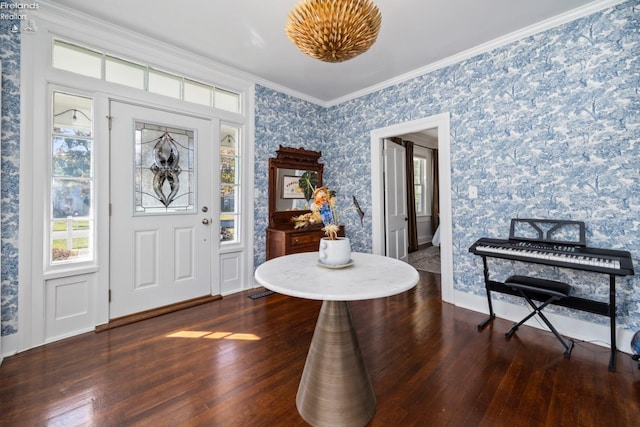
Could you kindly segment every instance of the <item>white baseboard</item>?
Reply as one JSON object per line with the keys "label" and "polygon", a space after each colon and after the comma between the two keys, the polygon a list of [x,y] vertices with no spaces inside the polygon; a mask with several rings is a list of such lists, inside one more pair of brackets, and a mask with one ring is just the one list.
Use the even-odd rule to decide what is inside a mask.
{"label": "white baseboard", "polygon": [[2,353],[0,356],[0,364],[4,357],[8,357],[14,355],[18,352],[18,333],[10,335],[1,337],[2,343],[1,342]]}
{"label": "white baseboard", "polygon": [[[598,324],[561,315],[545,310],[545,314],[549,320],[562,335],[582,341],[588,342],[605,347],[610,347],[610,329],[609,325]],[[514,304],[493,298],[492,302],[495,316],[501,318],[516,322],[522,319],[530,312],[528,306]],[[455,291],[455,305],[459,307],[482,313],[489,314],[487,297]],[[616,326],[616,346],[619,351],[631,354],[631,340],[634,333],[620,326]],[[545,325],[538,321],[535,316],[524,324],[540,329],[548,330]]]}
{"label": "white baseboard", "polygon": [[423,245],[431,242],[432,238],[432,235],[427,235],[429,236],[423,236],[418,238],[418,245]]}
{"label": "white baseboard", "polygon": [[248,287],[244,288],[240,288],[229,290],[225,292],[221,293],[221,296],[225,297],[230,295],[249,290],[254,289],[261,286],[260,284],[255,281],[255,279],[253,279],[253,286]]}

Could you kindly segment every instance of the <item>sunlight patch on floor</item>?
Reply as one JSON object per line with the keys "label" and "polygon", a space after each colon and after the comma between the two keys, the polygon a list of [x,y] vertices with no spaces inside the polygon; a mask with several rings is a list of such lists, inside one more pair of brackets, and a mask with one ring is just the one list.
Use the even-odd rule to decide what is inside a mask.
{"label": "sunlight patch on floor", "polygon": [[255,334],[245,333],[222,332],[200,331],[189,331],[183,330],[170,334],[165,337],[170,338],[195,338],[218,339],[245,340],[260,340],[261,338]]}

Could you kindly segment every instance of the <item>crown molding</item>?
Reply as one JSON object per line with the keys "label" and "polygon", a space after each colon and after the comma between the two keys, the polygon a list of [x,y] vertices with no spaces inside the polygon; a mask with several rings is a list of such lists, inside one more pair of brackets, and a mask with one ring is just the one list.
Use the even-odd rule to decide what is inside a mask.
{"label": "crown molding", "polygon": [[316,105],[325,108],[327,108],[331,106],[329,102],[321,100],[304,93],[296,91],[268,80],[253,76],[256,83],[268,88],[282,93],[286,95],[291,96]]}
{"label": "crown molding", "polygon": [[[154,47],[157,52],[169,51],[180,56],[186,61],[219,73],[223,81],[227,81],[231,78],[240,80],[239,87],[247,83],[258,84],[326,108],[326,102],[254,75],[201,56],[169,44],[127,29],[112,23],[61,5],[53,3],[49,0],[40,0],[37,15],[43,19],[51,21],[71,29],[70,33],[74,35],[69,37],[81,43],[101,45],[102,36],[95,34],[99,31],[110,35],[109,40],[110,47],[116,45],[119,51],[114,53],[128,56],[132,59],[144,60],[153,65],[157,56],[147,58],[142,56],[144,52],[132,52],[133,42],[135,42]],[[212,76],[208,74],[205,81],[209,81]],[[204,76],[197,76],[188,74],[192,77],[206,78]],[[182,70],[185,74],[188,71]]]}
{"label": "crown molding", "polygon": [[83,13],[52,3],[48,0],[41,0],[38,13],[45,12],[54,14],[58,20],[70,20],[83,22],[90,28],[102,28],[114,34],[119,34],[126,40],[136,40],[145,44],[155,46],[160,50],[168,50],[179,54],[187,60],[224,74],[225,80],[232,76],[245,81],[249,81],[325,108],[329,108],[370,94],[457,63],[525,38],[589,15],[625,2],[629,0],[597,0],[591,3],[521,29],[433,63],[344,96],[328,101],[324,101],[306,94],[212,60],[206,59],[194,53],[188,52],[170,45]]}
{"label": "crown molding", "polygon": [[325,107],[331,107],[381,90],[407,81],[476,56],[525,38],[542,32],[622,3],[629,0],[597,0],[591,3],[521,29],[446,58],[404,74],[333,100],[323,103]]}

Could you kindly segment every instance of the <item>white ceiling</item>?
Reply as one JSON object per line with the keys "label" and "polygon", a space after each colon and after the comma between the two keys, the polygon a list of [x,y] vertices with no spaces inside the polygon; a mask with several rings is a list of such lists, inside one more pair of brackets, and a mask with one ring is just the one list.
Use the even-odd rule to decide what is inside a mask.
{"label": "white ceiling", "polygon": [[98,1],[76,0],[44,0],[50,4],[62,5],[76,12],[85,13],[205,57],[248,74],[322,104],[330,103],[414,72],[452,56],[585,5],[603,3],[607,0],[469,0],[373,0],[382,12],[382,27],[377,41],[369,51],[349,61],[337,64],[325,63],[308,57],[297,50],[285,35],[284,28],[287,16],[297,0],[118,0]]}

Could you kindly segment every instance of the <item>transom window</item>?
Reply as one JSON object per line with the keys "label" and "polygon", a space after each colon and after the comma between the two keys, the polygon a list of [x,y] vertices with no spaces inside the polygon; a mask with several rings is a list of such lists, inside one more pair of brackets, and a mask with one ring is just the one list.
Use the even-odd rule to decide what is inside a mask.
{"label": "transom window", "polygon": [[194,103],[237,113],[241,112],[241,98],[239,93],[201,82],[130,60],[107,54],[96,50],[59,40],[55,40],[53,45],[52,66],[55,68],[122,85]]}

